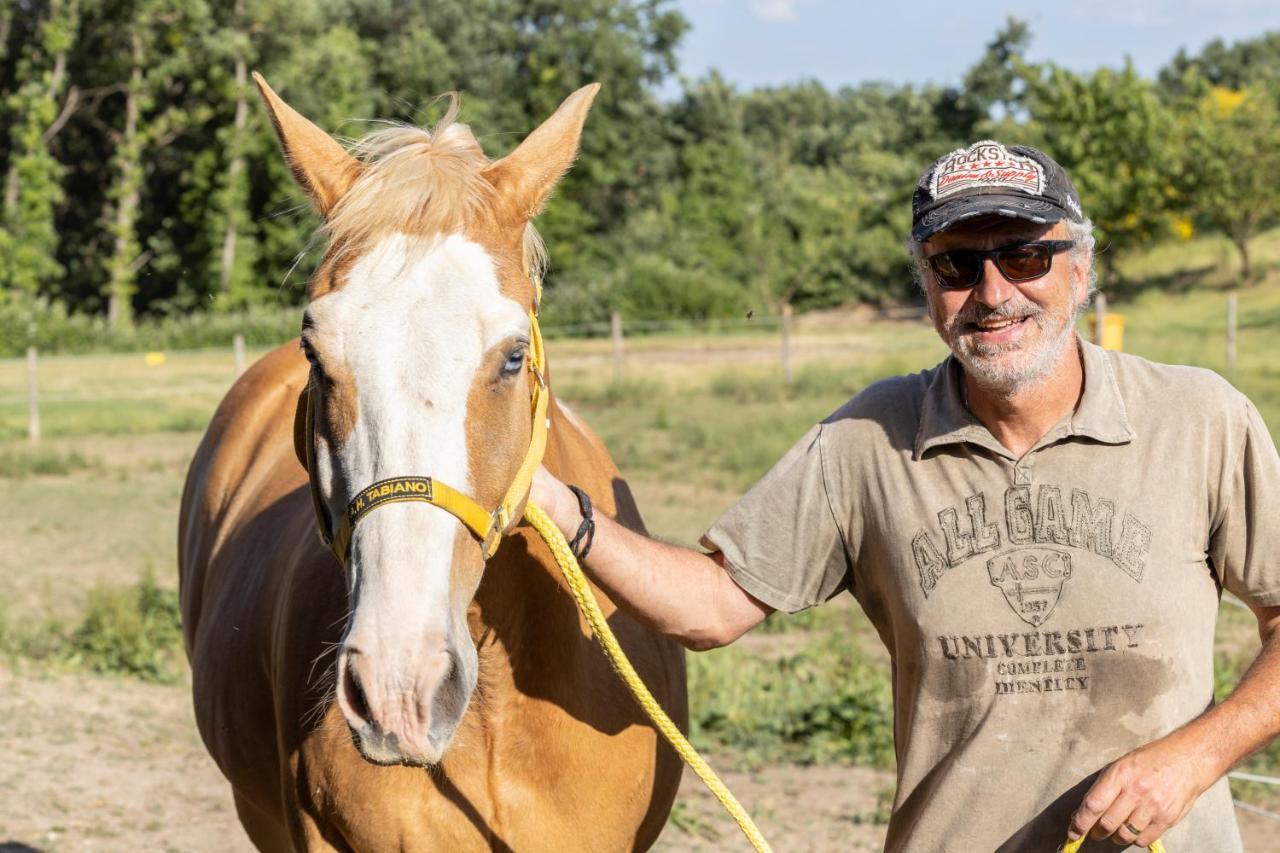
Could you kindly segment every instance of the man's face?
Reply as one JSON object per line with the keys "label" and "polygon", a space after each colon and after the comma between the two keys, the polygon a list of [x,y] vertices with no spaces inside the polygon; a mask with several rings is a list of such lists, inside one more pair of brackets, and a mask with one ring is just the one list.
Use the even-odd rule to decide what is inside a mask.
{"label": "man's face", "polygon": [[[924,272],[930,316],[938,332],[978,386],[1003,393],[1015,392],[1046,376],[1060,363],[1063,354],[1073,341],[1074,321],[1087,293],[1087,261],[1078,262],[1069,251],[1053,255],[1050,272],[1040,278],[1023,282],[1009,282],[990,258],[985,259],[981,280],[971,288],[951,291],[940,287],[931,269]],[[995,249],[1026,241],[1067,239],[1067,226],[1061,222],[1049,227],[995,216],[962,223],[945,232],[936,234],[924,243],[924,258],[955,249]]]}

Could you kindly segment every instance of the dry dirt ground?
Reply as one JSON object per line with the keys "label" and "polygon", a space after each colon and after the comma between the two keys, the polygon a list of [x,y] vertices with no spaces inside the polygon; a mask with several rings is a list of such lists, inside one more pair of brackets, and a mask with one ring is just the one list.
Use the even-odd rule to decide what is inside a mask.
{"label": "dry dirt ground", "polygon": [[[39,851],[251,851],[237,822],[224,781],[205,752],[196,733],[186,687],[153,686],[127,679],[16,670],[0,666],[0,827],[0,853]],[[772,766],[753,772],[721,768],[725,780],[749,809],[778,851],[874,851],[880,849],[884,828],[876,822],[893,781],[890,774],[857,768]],[[676,811],[656,849],[666,851],[747,850],[746,842],[694,776],[686,774]],[[1275,822],[1242,812],[1240,821],[1249,853],[1280,853]]]}
{"label": "dry dirt ground", "polygon": [[[203,749],[195,729],[186,688],[148,685],[135,680],[75,674],[54,674],[0,667],[0,826],[0,853],[27,851],[251,851],[239,827],[225,782]],[[874,824],[878,794],[892,787],[888,774],[856,768],[769,767],[753,773],[722,768],[723,776],[781,851],[878,850],[884,827]],[[691,773],[684,781],[676,814],[656,849],[666,851],[742,850],[747,846],[734,825]]]}

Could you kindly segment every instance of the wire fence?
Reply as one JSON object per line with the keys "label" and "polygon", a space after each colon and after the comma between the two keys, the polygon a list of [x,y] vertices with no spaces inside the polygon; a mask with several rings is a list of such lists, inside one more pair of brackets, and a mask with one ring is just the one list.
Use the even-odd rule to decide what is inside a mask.
{"label": "wire fence", "polygon": [[[628,360],[655,362],[777,360],[786,381],[791,381],[793,357],[797,349],[792,331],[792,313],[786,305],[780,314],[748,315],[738,319],[681,320],[631,320],[624,323],[616,312],[609,322],[544,326],[543,333],[551,341],[610,339],[608,349],[575,350],[557,363],[561,366],[612,361],[614,378],[621,379]],[[28,440],[40,441],[40,407],[71,403],[111,403],[224,393],[232,380],[245,371],[247,359],[244,335],[235,335],[230,346],[233,368],[226,381],[193,375],[188,383],[149,386],[142,380],[132,383],[118,379],[110,382],[111,366],[136,364],[139,359],[152,366],[226,355],[225,347],[142,353],[115,353],[99,355],[41,355],[35,347],[28,348],[25,359],[0,359],[0,372],[25,362],[25,390],[7,382],[8,388],[0,387],[0,406],[28,405]],[[42,387],[42,370],[88,363],[90,359],[102,367],[89,390]],[[834,340],[800,346],[806,353],[847,350]],[[653,345],[632,351],[627,335],[649,339]],[[667,348],[659,338],[664,335],[681,336],[683,346]],[[695,338],[701,337],[703,346],[692,345]],[[706,344],[719,339],[717,346]]]}

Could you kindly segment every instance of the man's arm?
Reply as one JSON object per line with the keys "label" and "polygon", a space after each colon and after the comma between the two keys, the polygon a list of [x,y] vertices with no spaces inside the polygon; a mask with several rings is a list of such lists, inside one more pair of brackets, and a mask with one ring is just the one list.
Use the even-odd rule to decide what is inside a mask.
{"label": "man's arm", "polygon": [[[1263,647],[1233,693],[1222,702],[1173,733],[1135,750],[1108,766],[1099,776],[1072,818],[1069,835],[1073,840],[1091,832],[1094,838],[1113,837],[1145,848],[1185,816],[1199,796],[1238,763],[1280,735],[1280,623],[1280,607],[1255,607]],[[1126,823],[1140,832],[1130,831]]]}
{"label": "man's arm", "polygon": [[[656,541],[622,526],[601,513],[595,513],[595,537],[583,567],[616,603],[648,628],[672,637],[691,650],[704,650],[728,644],[761,622],[774,610],[746,592],[727,574],[720,553],[709,554]],[[534,478],[530,500],[543,508],[566,537],[574,536],[582,520],[576,496],[562,483],[544,469],[539,469]]]}

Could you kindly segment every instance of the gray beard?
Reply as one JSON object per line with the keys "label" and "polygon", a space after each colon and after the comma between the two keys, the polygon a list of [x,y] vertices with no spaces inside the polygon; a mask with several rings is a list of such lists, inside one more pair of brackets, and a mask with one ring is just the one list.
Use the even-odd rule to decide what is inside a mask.
{"label": "gray beard", "polygon": [[1057,320],[1062,320],[1061,327],[1047,339],[1043,339],[1034,350],[1024,352],[1023,356],[1009,361],[999,358],[1002,354],[1022,352],[1021,346],[982,344],[969,335],[958,332],[956,328],[979,318],[968,316],[956,316],[947,332],[948,343],[953,353],[976,384],[985,391],[1006,398],[1011,397],[1042,380],[1053,370],[1075,337],[1074,317],[1058,318],[1043,309],[1030,314],[1024,310],[989,312],[982,319],[998,319],[1004,316],[1010,317],[1027,316],[1027,322],[1035,322],[1044,333],[1047,324]]}

